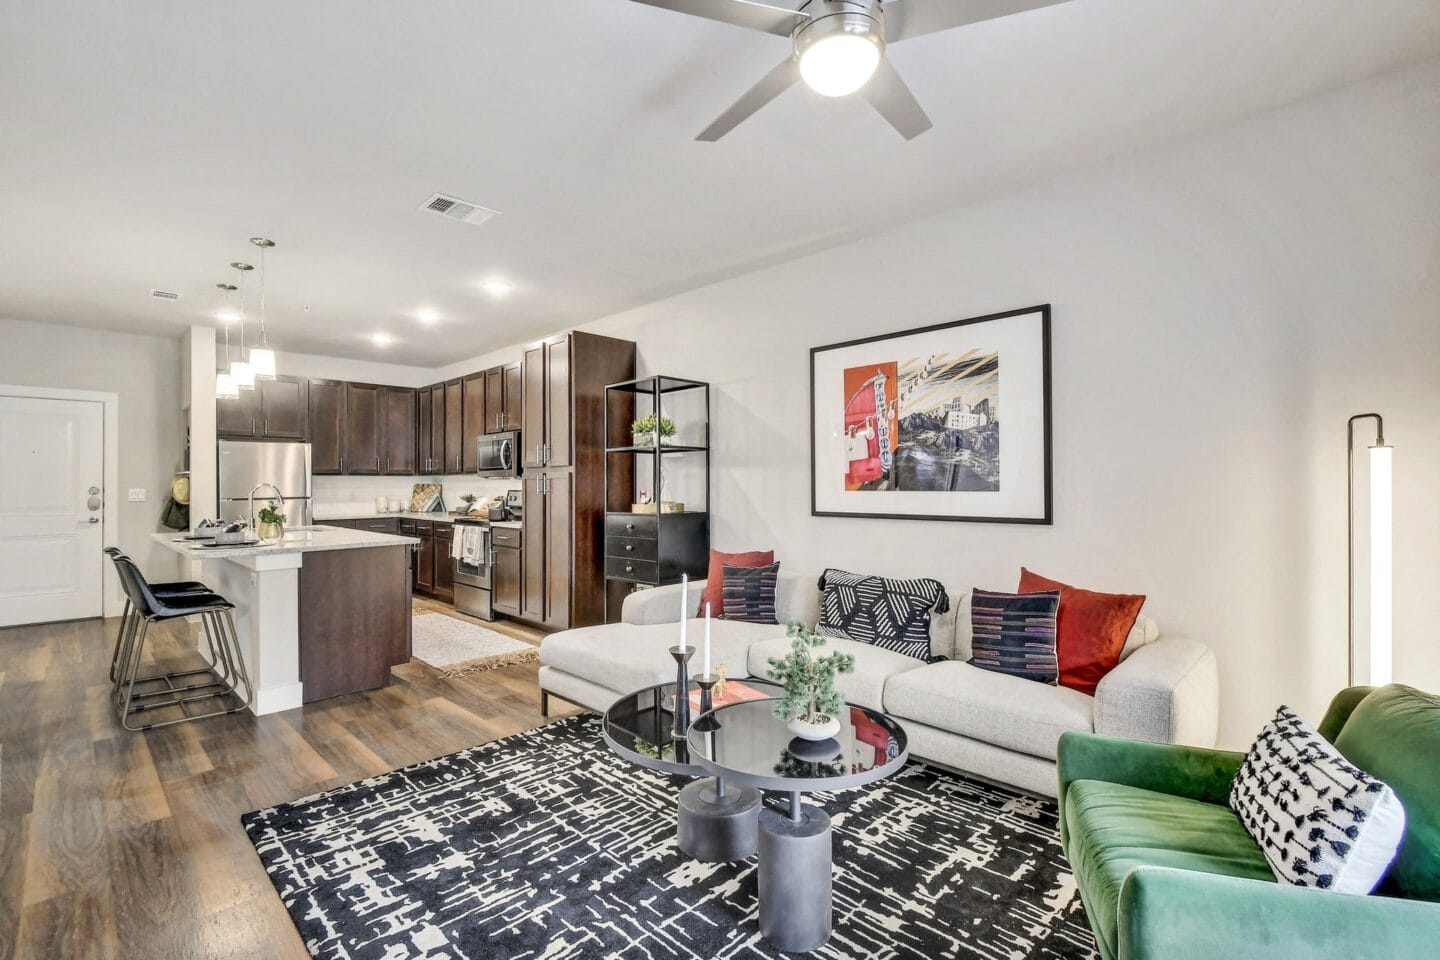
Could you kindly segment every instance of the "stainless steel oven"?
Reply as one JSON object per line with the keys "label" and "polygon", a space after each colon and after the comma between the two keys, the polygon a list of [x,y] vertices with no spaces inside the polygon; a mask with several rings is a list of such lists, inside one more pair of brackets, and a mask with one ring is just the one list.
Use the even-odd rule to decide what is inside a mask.
{"label": "stainless steel oven", "polygon": [[477,475],[487,477],[515,477],[519,475],[520,459],[520,441],[518,432],[504,432],[477,437]]}
{"label": "stainless steel oven", "polygon": [[490,527],[486,521],[458,518],[454,524],[455,552],[459,555],[454,558],[454,604],[458,611],[486,620],[494,620],[491,589],[492,585],[493,553]]}

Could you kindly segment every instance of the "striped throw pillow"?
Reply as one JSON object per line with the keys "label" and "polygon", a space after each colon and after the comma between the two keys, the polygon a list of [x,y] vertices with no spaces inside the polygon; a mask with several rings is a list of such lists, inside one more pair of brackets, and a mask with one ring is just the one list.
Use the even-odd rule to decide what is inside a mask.
{"label": "striped throw pillow", "polygon": [[724,566],[723,615],[725,619],[764,624],[777,624],[775,595],[780,563],[776,562],[769,565],[756,567]]}
{"label": "striped throw pillow", "polygon": [[1054,685],[1058,685],[1059,669],[1057,651],[1057,618],[1061,591],[1014,594],[995,593],[975,589],[972,598],[972,629],[973,639],[971,664],[979,668]]}

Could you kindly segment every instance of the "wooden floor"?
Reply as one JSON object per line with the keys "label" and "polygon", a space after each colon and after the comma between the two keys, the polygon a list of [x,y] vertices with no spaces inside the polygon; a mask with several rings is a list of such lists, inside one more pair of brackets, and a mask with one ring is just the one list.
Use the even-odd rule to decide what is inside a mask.
{"label": "wooden floor", "polygon": [[[242,958],[246,960],[301,960],[308,956],[239,823],[239,815],[540,725],[535,663],[510,666],[458,680],[438,680],[436,671],[417,661],[396,669],[392,686],[256,719],[247,712],[134,734],[121,730],[110,708],[108,672],[116,620],[0,629],[0,958],[127,960],[131,958]],[[154,644],[157,660],[170,669],[191,661],[178,627]],[[416,608],[458,615],[449,607],[417,599]],[[532,640],[536,636],[509,623],[493,627]],[[570,709],[552,700],[553,713]]]}

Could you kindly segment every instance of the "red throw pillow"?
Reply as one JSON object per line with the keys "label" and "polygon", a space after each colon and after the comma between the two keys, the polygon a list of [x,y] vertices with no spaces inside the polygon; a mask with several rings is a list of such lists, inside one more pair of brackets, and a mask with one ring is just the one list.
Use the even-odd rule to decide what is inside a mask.
{"label": "red throw pillow", "polygon": [[1061,590],[1057,625],[1059,672],[1059,684],[1093,696],[1100,680],[1117,665],[1127,638],[1146,599],[1144,595],[1122,595],[1101,593],[1074,587],[1036,574],[1023,567],[1017,593],[1030,593]]}
{"label": "red throw pillow", "polygon": [[695,616],[703,619],[707,601],[711,606],[711,613],[713,618],[722,618],[724,614],[724,569],[725,565],[743,567],[759,567],[768,566],[774,563],[774,550],[733,553],[725,553],[711,549],[709,553],[709,566],[706,586],[698,605]]}

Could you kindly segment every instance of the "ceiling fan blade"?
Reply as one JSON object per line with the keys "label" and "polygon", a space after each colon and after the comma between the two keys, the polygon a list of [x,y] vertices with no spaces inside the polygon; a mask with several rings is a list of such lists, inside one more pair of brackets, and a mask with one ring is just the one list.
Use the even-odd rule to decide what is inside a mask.
{"label": "ceiling fan blade", "polygon": [[896,42],[990,19],[998,18],[1058,4],[1069,0],[888,0],[882,5],[887,42]]}
{"label": "ceiling fan blade", "polygon": [[788,57],[769,72],[697,137],[698,141],[713,142],[718,140],[797,82],[799,78],[798,68],[793,57]]}
{"label": "ceiling fan blade", "polygon": [[640,3],[790,38],[796,24],[810,16],[795,10],[750,0],[634,0]]}
{"label": "ceiling fan blade", "polygon": [[882,57],[875,74],[863,91],[865,97],[888,122],[908,141],[914,139],[931,128],[933,123],[888,58]]}

